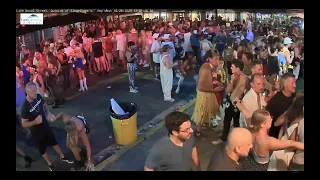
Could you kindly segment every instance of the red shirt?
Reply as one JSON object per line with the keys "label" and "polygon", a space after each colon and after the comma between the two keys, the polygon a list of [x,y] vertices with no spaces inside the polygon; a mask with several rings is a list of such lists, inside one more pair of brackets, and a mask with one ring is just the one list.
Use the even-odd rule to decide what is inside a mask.
{"label": "red shirt", "polygon": [[106,53],[112,53],[113,43],[111,39],[112,38],[106,38],[105,42],[106,48],[106,50],[105,48]]}

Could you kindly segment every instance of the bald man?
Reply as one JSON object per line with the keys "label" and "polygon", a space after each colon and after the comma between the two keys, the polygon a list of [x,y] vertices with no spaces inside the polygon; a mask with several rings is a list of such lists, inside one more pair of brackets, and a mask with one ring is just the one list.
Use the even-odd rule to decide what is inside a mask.
{"label": "bald man", "polygon": [[233,128],[230,132],[226,144],[222,143],[219,145],[218,149],[214,152],[208,167],[208,171],[240,171],[240,167],[239,162],[240,158],[248,156],[250,150],[252,146],[252,136],[249,130],[248,130],[244,128]]}

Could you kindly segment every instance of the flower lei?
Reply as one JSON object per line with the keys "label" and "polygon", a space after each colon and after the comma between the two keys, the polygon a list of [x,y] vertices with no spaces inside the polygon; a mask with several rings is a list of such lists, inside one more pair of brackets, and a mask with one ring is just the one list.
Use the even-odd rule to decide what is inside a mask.
{"label": "flower lei", "polygon": [[221,78],[221,82],[224,83],[226,83],[227,76],[226,75],[225,69],[222,69],[218,71],[217,74],[220,74]]}

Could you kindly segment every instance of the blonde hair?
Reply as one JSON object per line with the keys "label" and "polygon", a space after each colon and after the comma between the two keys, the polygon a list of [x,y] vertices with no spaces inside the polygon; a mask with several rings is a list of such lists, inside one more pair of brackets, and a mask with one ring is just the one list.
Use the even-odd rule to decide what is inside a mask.
{"label": "blonde hair", "polygon": [[266,117],[271,115],[270,114],[268,111],[267,111],[263,109],[260,109],[256,110],[253,114],[251,118],[251,124],[250,122],[249,129],[253,132],[257,132],[261,129],[261,125],[266,121]]}
{"label": "blonde hair", "polygon": [[65,125],[65,129],[67,132],[67,147],[73,147],[77,145],[78,143],[78,133],[76,125],[74,121],[68,121]]}

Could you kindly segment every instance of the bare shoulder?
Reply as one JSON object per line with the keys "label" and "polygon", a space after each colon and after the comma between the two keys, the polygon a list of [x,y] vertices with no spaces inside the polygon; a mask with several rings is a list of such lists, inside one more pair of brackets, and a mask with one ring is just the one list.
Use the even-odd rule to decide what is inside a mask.
{"label": "bare shoulder", "polygon": [[209,65],[207,65],[206,63],[201,66],[199,71],[202,72],[202,71],[206,71],[210,69]]}

